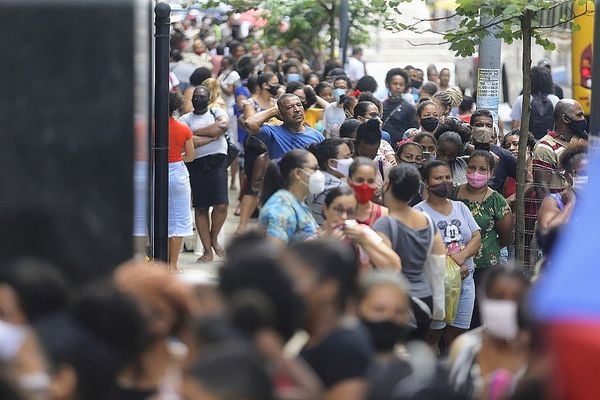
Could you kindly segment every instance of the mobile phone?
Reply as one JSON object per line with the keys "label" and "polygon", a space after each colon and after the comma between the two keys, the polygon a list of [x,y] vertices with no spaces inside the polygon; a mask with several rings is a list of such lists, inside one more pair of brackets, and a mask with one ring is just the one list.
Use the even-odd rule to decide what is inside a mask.
{"label": "mobile phone", "polygon": [[423,152],[423,162],[427,162],[426,163],[433,161],[435,158],[432,153],[428,152]]}

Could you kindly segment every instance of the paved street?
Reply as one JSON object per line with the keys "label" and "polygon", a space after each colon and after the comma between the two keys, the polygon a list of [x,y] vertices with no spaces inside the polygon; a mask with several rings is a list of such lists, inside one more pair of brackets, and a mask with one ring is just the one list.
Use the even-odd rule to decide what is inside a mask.
{"label": "paved street", "polygon": [[[203,264],[195,262],[202,254],[202,247],[199,241],[198,242],[199,246],[195,250],[195,252],[187,251],[182,252],[179,259],[179,264],[184,270],[193,272],[197,271],[201,271],[205,272],[211,276],[215,276],[218,265],[223,261],[215,255],[215,261]],[[235,210],[238,204],[239,189],[234,191],[229,190],[229,202],[230,202],[228,214],[223,230],[221,233],[221,243],[223,247],[225,247],[234,234],[240,218],[234,215]]]}

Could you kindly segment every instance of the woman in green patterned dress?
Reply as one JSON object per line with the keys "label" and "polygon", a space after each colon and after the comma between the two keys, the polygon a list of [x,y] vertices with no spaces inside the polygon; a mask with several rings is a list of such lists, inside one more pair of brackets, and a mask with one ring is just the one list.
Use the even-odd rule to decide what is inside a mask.
{"label": "woman in green patterned dress", "polygon": [[[477,150],[469,158],[467,170],[467,183],[459,186],[455,192],[455,198],[463,202],[470,210],[475,220],[481,229],[481,247],[474,259],[476,266],[474,274],[475,286],[477,290],[482,277],[487,269],[498,264],[500,259],[500,249],[506,246],[510,243],[513,226],[513,220],[508,204],[502,195],[489,187],[488,183],[491,178],[495,162],[494,157],[489,151]],[[479,310],[476,302],[474,309],[471,325],[471,329],[480,326]]]}

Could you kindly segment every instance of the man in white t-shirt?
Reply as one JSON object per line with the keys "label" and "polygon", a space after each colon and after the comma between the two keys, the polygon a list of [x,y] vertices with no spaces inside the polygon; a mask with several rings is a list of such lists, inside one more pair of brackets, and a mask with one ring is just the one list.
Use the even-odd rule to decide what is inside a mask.
{"label": "man in white t-shirt", "polygon": [[228,134],[233,143],[237,143],[237,121],[234,110],[235,100],[234,92],[236,83],[240,82],[240,76],[237,71],[234,70],[235,61],[232,56],[224,56],[221,62],[221,72],[217,79],[221,88],[221,96],[225,102],[230,123]]}
{"label": "man in white t-shirt", "polygon": [[[179,120],[189,126],[194,135],[193,139],[196,150],[195,159],[192,163],[187,164],[192,192],[192,202],[195,212],[196,227],[204,248],[204,253],[197,262],[212,262],[215,253],[220,257],[224,256],[224,252],[218,241],[218,237],[227,216],[228,200],[227,185],[228,181],[227,168],[227,155],[228,145],[224,134],[229,128],[228,116],[224,110],[217,108],[209,109],[208,105],[209,97],[209,90],[202,85],[194,90],[192,101],[195,110],[182,116]],[[209,219],[209,210],[212,206],[212,212]]]}
{"label": "man in white t-shirt", "polygon": [[351,80],[351,81],[355,83],[364,76],[366,75],[366,68],[365,63],[363,59],[363,50],[359,47],[355,47],[352,52],[352,56],[348,57],[346,68],[346,72]]}
{"label": "man in white t-shirt", "polygon": [[[546,67],[536,66],[531,69],[531,91],[532,95],[531,98],[533,101],[533,95],[537,94],[548,97],[554,108],[560,99],[553,94],[553,85],[552,76]],[[512,121],[511,129],[516,129],[520,127],[522,112],[523,95],[519,95],[513,104],[510,116]],[[549,118],[553,118],[550,115]]]}
{"label": "man in white t-shirt", "polygon": [[334,89],[333,91],[335,102],[328,105],[325,109],[323,116],[323,123],[325,127],[325,133],[326,137],[336,138],[339,137],[339,129],[341,125],[346,119],[346,115],[342,105],[344,97],[352,87],[350,80],[347,76],[340,75],[333,78],[333,83]]}

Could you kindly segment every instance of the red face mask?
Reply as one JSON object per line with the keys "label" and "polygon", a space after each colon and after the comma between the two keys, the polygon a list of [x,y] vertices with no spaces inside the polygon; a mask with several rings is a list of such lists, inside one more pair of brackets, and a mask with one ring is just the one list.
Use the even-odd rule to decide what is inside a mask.
{"label": "red face mask", "polygon": [[350,187],[352,188],[359,204],[364,204],[370,201],[373,197],[376,188],[370,187],[368,183],[364,183],[359,185],[349,182]]}

